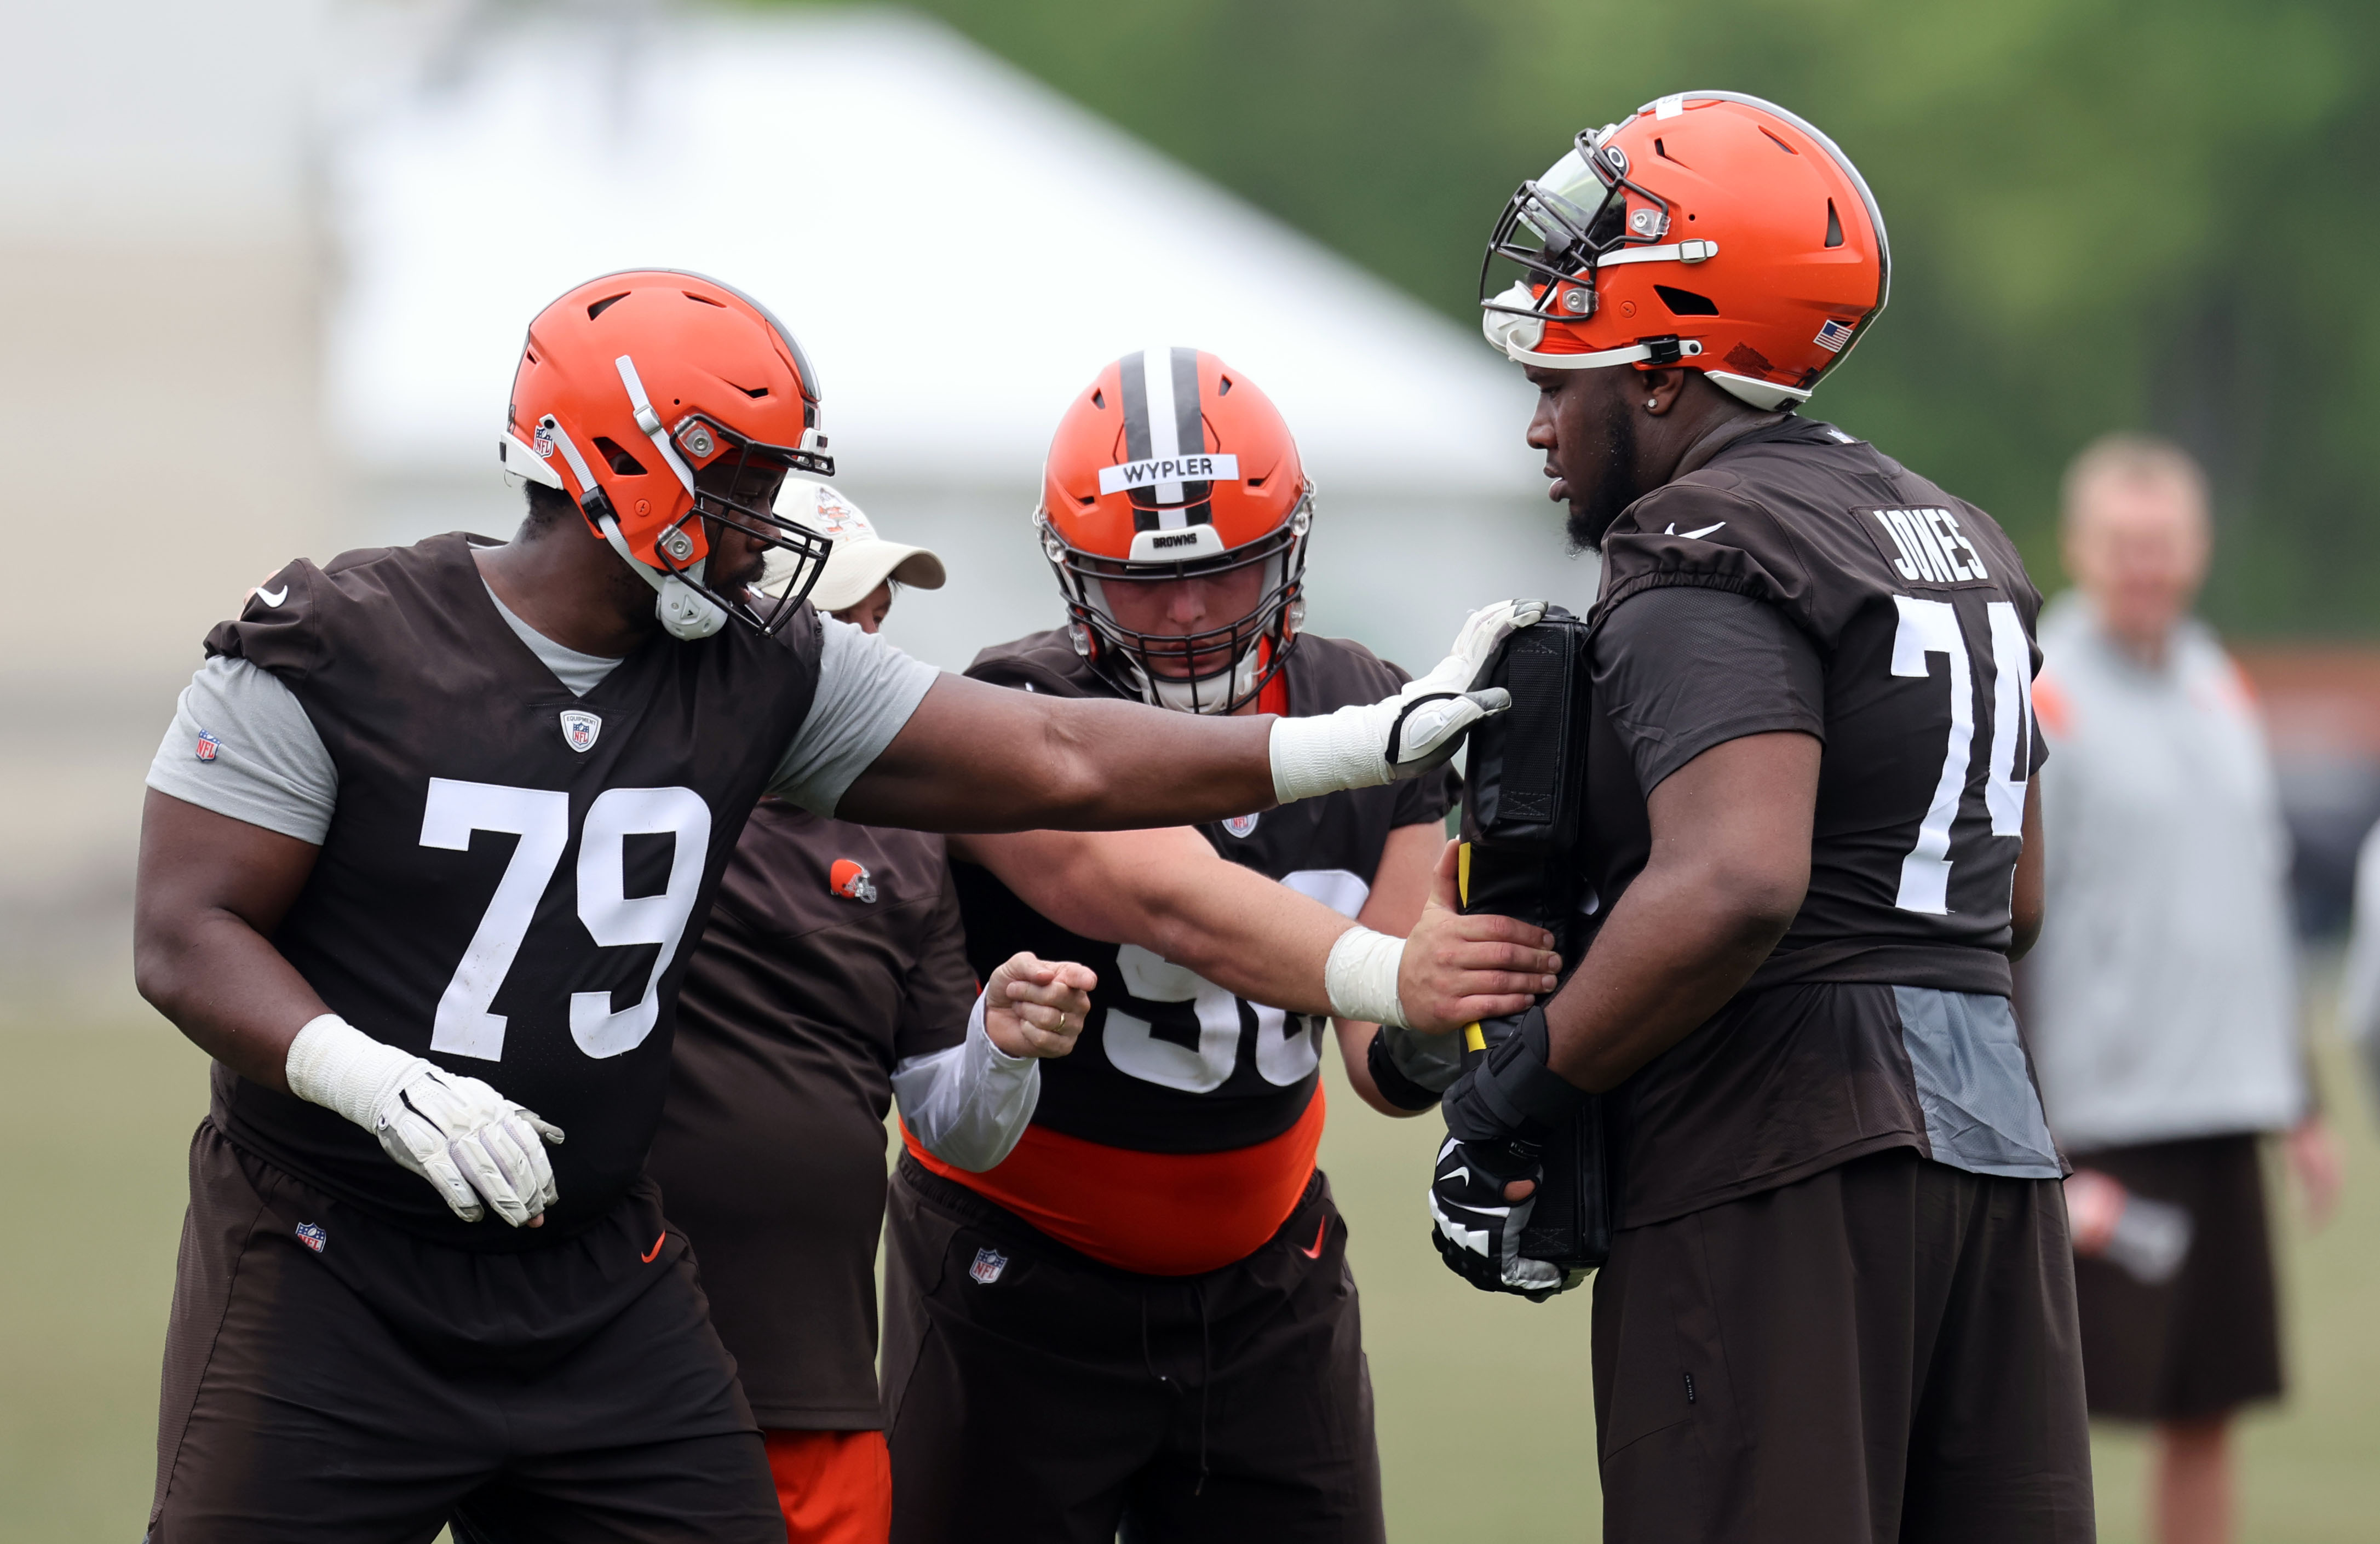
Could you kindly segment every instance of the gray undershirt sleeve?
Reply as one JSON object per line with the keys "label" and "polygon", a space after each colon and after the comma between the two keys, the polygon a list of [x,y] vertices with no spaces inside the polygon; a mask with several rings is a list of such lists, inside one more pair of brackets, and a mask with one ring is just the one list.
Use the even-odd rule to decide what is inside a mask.
{"label": "gray undershirt sleeve", "polygon": [[[319,845],[323,840],[337,799],[338,779],[334,764],[310,721],[288,687],[270,673],[240,658],[217,657],[207,660],[180,696],[178,707],[145,779],[149,787],[198,807]],[[211,760],[199,753],[211,748]]]}
{"label": "gray undershirt sleeve", "polygon": [[810,711],[777,768],[767,791],[822,816],[832,816],[848,786],[878,758],[908,720],[941,672],[905,654],[881,637],[829,617],[820,617],[823,635],[819,687]]}
{"label": "gray undershirt sleeve", "polygon": [[[147,776],[149,787],[202,808],[319,845],[328,829],[339,788],[335,766],[297,699],[276,676],[244,660],[219,656],[205,662],[186,688]],[[818,692],[811,711],[773,774],[769,791],[822,815],[832,815],[846,789],[896,736],[941,672],[901,652],[880,637],[831,619],[821,619],[824,637]],[[505,619],[569,688],[582,696],[619,662],[567,651],[504,612]],[[212,748],[212,760],[199,756],[202,735]]]}

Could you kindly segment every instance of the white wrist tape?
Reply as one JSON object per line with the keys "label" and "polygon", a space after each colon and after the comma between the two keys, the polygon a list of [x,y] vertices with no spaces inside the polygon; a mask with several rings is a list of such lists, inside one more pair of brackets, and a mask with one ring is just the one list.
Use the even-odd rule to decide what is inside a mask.
{"label": "white wrist tape", "polygon": [[1342,1018],[1400,1027],[1406,1024],[1398,991],[1398,974],[1405,941],[1357,925],[1343,932],[1334,943],[1326,963],[1325,986],[1335,1015]]}
{"label": "white wrist tape", "polygon": [[368,1131],[376,1131],[379,1111],[418,1058],[363,1034],[336,1015],[325,1014],[307,1022],[291,1043],[285,1062],[285,1076],[291,1090],[300,1098],[333,1110]]}
{"label": "white wrist tape", "polygon": [[1283,803],[1342,790],[1379,785],[1391,780],[1384,753],[1385,731],[1372,723],[1379,704],[1344,706],[1327,715],[1276,718],[1269,736],[1269,750],[1277,802]]}

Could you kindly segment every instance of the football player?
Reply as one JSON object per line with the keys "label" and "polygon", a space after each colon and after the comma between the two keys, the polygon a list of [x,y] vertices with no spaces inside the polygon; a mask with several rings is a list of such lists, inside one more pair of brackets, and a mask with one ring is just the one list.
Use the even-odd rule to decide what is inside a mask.
{"label": "football player", "polygon": [[[787,471],[831,475],[816,376],[788,331],[750,298],[697,274],[638,270],[581,285],[536,317],[521,353],[500,451],[528,481],[529,516],[509,543],[456,534],[282,568],[217,628],[151,772],[137,893],[136,972],[142,993],[214,1059],[212,1104],[190,1151],[191,1195],[167,1340],[152,1538],[428,1538],[445,1515],[497,1537],[783,1539],[762,1442],[642,1161],[662,1102],[677,985],[742,824],[763,792],[822,814],[927,828],[1127,827],[1213,817],[1428,772],[1494,699],[1463,692],[1481,655],[1525,614],[1508,604],[1476,615],[1433,677],[1327,719],[1205,720],[1119,702],[1061,702],[941,675],[855,627],[820,620],[804,597],[828,542],[771,507]],[[1061,1035],[1075,1027],[1071,986],[991,979],[983,1011]],[[751,590],[772,550],[795,565],[775,594]]]}
{"label": "football player", "polygon": [[[953,839],[970,952],[978,963],[1026,949],[1087,962],[1099,977],[1080,1050],[1046,1066],[1033,1119],[1006,1161],[977,1173],[945,1161],[910,1133],[887,1221],[885,1368],[899,1540],[966,1536],[1056,1540],[1381,1538],[1379,1478],[1346,1233],[1315,1159],[1325,1111],[1318,1069],[1330,1018],[1358,1094],[1393,1114],[1427,1107],[1412,1073],[1452,1053],[1451,1028],[1552,985],[1549,937],[1507,919],[1434,913],[1431,929],[1401,944],[1421,910],[1455,786],[1446,774],[1166,831],[1089,836],[1050,832]],[[1207,352],[1163,346],[1109,364],[1065,410],[1048,456],[1036,530],[1065,599],[1065,626],[983,650],[968,674],[1043,699],[1144,701],[1184,717],[1323,714],[1397,690],[1404,675],[1355,643],[1304,634],[1304,575],[1315,500],[1287,424],[1250,377]]]}
{"label": "football player", "polygon": [[1701,91],[1663,98],[1576,142],[1509,201],[1488,249],[1519,275],[1484,299],[1486,334],[1541,393],[1529,431],[1577,545],[1601,549],[1604,577],[1592,622],[1585,864],[1600,925],[1565,987],[1451,1088],[1432,1204],[1441,1252],[1477,1285],[1542,1295],[1560,1276],[1519,1251],[1545,1134],[1599,1089],[1615,1139],[1617,1233],[1594,1292],[1593,1351],[1607,1539],[2087,1540],[2095,1525],[2061,1172],[2010,1004],[2010,967],[2042,924],[2036,734],[2030,703],[2038,598],[2010,541],[1990,517],[1849,433],[1797,411],[1886,303],[1889,252],[1877,205],[1850,160],[1809,123],[1755,98]]}

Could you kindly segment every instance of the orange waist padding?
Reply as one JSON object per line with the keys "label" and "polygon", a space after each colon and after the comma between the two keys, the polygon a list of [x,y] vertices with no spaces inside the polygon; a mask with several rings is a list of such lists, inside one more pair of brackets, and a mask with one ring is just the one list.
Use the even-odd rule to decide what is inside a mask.
{"label": "orange waist padding", "polygon": [[902,1128],[908,1152],[929,1171],[967,1187],[1023,1218],[1039,1231],[1093,1258],[1135,1273],[1176,1276],[1204,1273],[1244,1258],[1270,1239],[1294,1210],[1312,1174],[1324,1123],[1326,1104],[1320,1081],[1297,1124],[1278,1137],[1247,1148],[1208,1153],[1156,1153],[1110,1147],[1030,1125],[1014,1151],[999,1166],[980,1173],[955,1169],[927,1152]]}

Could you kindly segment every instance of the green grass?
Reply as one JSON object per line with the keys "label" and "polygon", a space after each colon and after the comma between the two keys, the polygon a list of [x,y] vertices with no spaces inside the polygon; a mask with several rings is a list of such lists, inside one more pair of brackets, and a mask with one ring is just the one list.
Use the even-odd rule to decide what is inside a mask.
{"label": "green grass", "polygon": [[[139,1535],[152,1485],[155,1384],[182,1201],[183,1151],[205,1100],[203,1059],[154,1019],[132,1024],[0,1032],[12,1098],[0,1132],[0,1537],[65,1544],[128,1544]],[[1353,1253],[1364,1293],[1393,1537],[1424,1540],[1512,1532],[1545,1539],[1594,1538],[1597,1528],[1585,1293],[1540,1307],[1478,1295],[1446,1273],[1426,1245],[1419,1195],[1438,1126],[1432,1118],[1392,1124],[1362,1108],[1339,1082],[1324,1156],[1354,1234]],[[2325,1056],[2332,1107],[2349,1142],[2349,1187],[2338,1221],[2318,1238],[2285,1232],[2293,1397],[2284,1409],[2254,1417],[2246,1427],[2243,1538],[2263,1544],[2344,1544],[2380,1533],[2380,1167],[2362,1089],[2340,1055]],[[2119,1544],[2140,1538],[2142,1448],[2134,1437],[2102,1431],[2096,1445],[2104,1540]]]}

